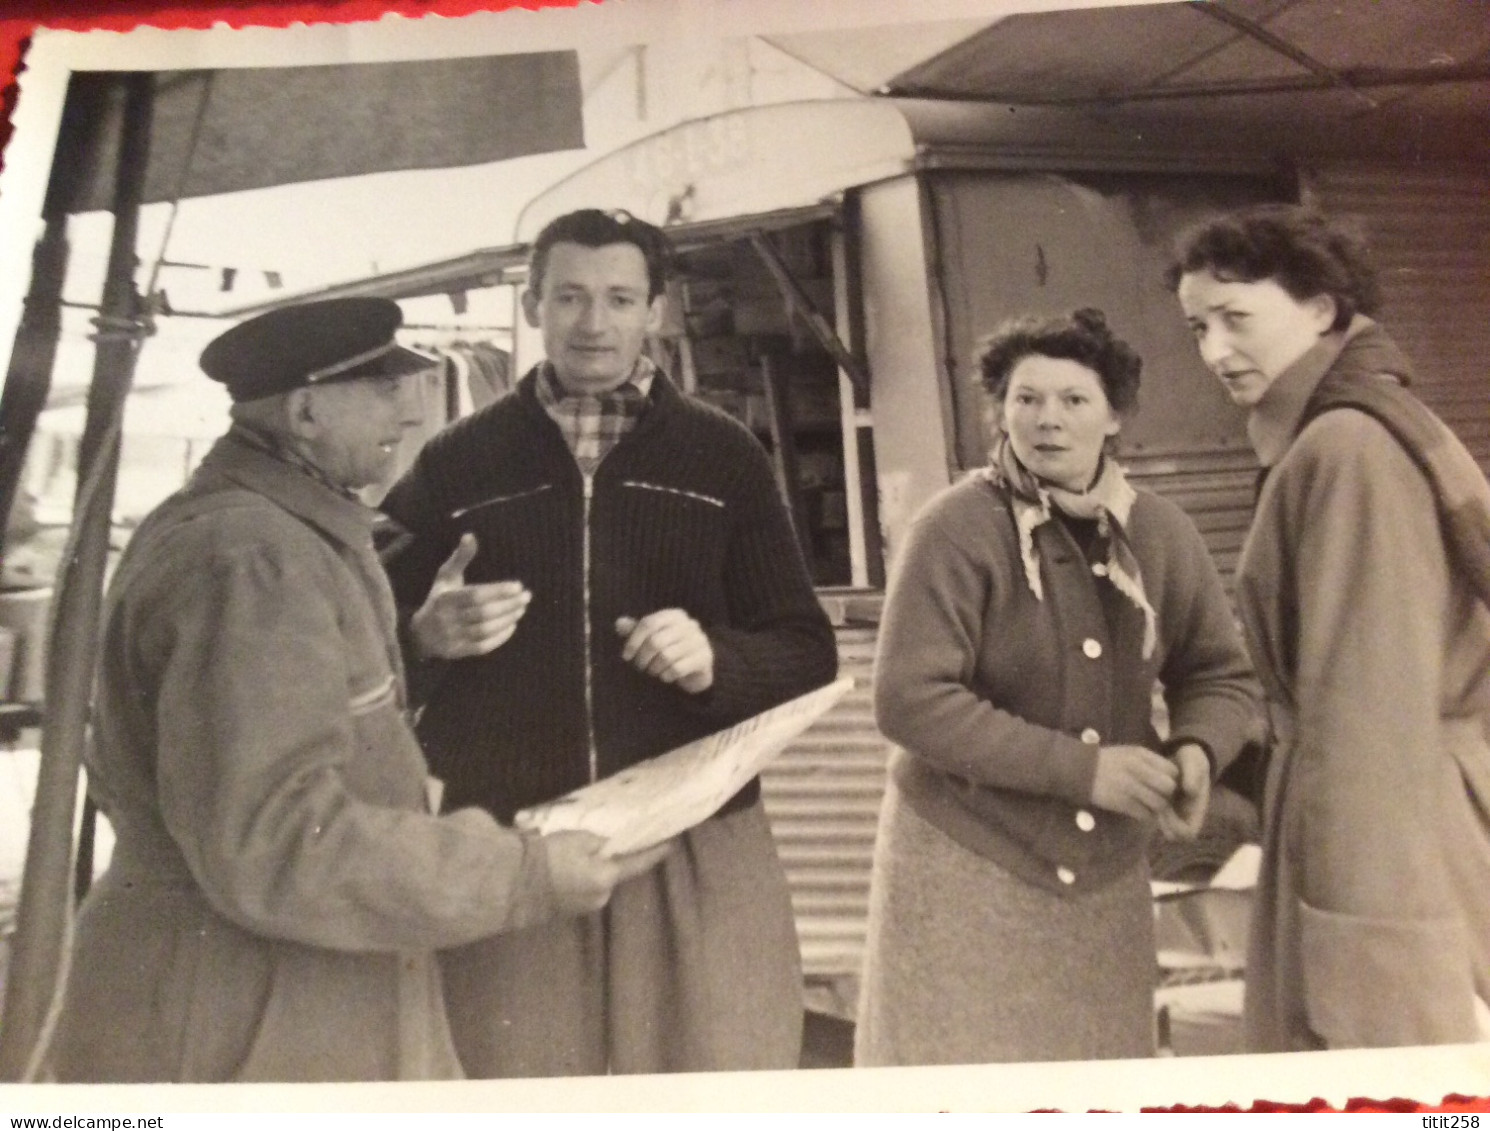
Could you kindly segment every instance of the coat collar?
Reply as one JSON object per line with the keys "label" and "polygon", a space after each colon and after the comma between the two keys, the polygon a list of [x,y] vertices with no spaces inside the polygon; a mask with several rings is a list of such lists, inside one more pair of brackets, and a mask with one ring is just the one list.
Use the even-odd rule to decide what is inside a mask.
{"label": "coat collar", "polygon": [[202,461],[201,472],[217,475],[266,498],[342,543],[359,549],[370,545],[376,512],[355,499],[345,496],[230,431],[215,444]]}
{"label": "coat collar", "polygon": [[1326,334],[1278,377],[1251,412],[1247,422],[1248,437],[1262,467],[1271,467],[1281,459],[1298,433],[1311,398],[1326,374],[1336,369],[1349,375],[1377,373],[1391,374],[1406,384],[1411,378],[1411,367],[1384,330],[1373,320],[1358,313],[1344,331]]}

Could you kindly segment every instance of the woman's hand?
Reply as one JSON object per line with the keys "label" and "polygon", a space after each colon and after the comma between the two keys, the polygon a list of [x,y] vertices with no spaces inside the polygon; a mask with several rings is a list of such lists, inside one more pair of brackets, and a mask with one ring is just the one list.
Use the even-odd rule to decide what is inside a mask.
{"label": "woman's hand", "polygon": [[1168,810],[1180,780],[1180,771],[1173,762],[1152,750],[1136,745],[1101,746],[1098,756],[1097,769],[1092,788],[1092,805],[1142,820],[1151,819]]}
{"label": "woman's hand", "polygon": [[1171,805],[1159,815],[1159,830],[1167,840],[1192,840],[1197,837],[1205,816],[1209,800],[1211,767],[1210,761],[1201,745],[1186,742],[1174,751],[1173,757],[1179,771],[1178,786]]}

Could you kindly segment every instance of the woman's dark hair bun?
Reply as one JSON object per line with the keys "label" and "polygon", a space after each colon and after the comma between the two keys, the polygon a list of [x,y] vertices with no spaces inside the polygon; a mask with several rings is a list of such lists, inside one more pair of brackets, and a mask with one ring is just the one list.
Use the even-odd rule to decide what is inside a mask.
{"label": "woman's dark hair bun", "polygon": [[1065,315],[1047,316],[1026,315],[1005,321],[979,343],[977,362],[985,390],[997,400],[1003,400],[1012,370],[1024,357],[1035,355],[1075,361],[1093,370],[1101,381],[1111,407],[1122,414],[1136,408],[1142,363],[1138,353],[1113,333],[1102,310],[1086,306]]}
{"label": "woman's dark hair bun", "polygon": [[1087,307],[1074,311],[1071,317],[1075,323],[1085,329],[1097,334],[1108,335],[1109,331],[1104,312],[1100,309]]}

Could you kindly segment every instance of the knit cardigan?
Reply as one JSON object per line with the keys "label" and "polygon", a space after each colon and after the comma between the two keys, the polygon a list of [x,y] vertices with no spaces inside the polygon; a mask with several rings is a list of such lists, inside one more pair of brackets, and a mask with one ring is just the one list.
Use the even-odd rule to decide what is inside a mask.
{"label": "knit cardigan", "polygon": [[[475,534],[480,550],[464,574],[469,584],[516,578],[533,597],[510,640],[484,657],[434,662],[417,730],[434,773],[445,780],[447,805],[480,804],[505,821],[515,812],[730,725],[834,679],[837,644],[810,582],[764,451],[749,431],[719,410],[685,397],[661,373],[654,379],[648,411],[587,479],[535,394],[535,372],[527,373],[512,394],[452,426],[429,442],[383,502],[384,512],[413,536],[387,563],[398,600],[408,609],[421,604],[437,570],[466,531]],[[623,659],[616,620],[680,606],[704,627],[714,654],[712,687],[696,695],[642,673]],[[755,782],[729,808],[759,796]]]}
{"label": "knit cardigan", "polygon": [[904,748],[892,765],[896,783],[919,814],[958,842],[1032,883],[1057,892],[1093,891],[1129,871],[1143,856],[1153,825],[1091,806],[1099,746],[1131,743],[1161,748],[1151,717],[1154,681],[1164,684],[1173,738],[1200,741],[1223,768],[1256,724],[1257,689],[1218,575],[1198,531],[1177,505],[1140,490],[1127,529],[1158,619],[1158,646],[1149,660],[1141,656],[1144,614],[1089,565],[1063,521],[1046,522],[1034,530],[1044,597],[1037,600],[1023,572],[1019,541],[1006,490],[975,474],[934,499],[913,523],[888,594],[876,661],[876,720],[886,736]]}

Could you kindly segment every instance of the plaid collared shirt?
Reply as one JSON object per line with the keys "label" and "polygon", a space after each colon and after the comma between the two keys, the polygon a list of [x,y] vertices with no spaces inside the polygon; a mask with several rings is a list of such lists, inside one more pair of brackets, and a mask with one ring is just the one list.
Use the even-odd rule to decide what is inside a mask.
{"label": "plaid collared shirt", "polygon": [[649,405],[649,391],[657,369],[650,358],[639,357],[631,376],[620,387],[600,395],[567,393],[560,385],[550,362],[541,363],[536,383],[536,393],[541,404],[558,425],[582,472],[589,476],[604,458],[635,425]]}

